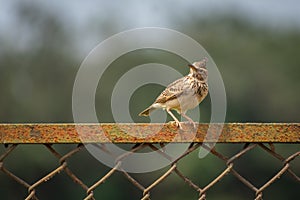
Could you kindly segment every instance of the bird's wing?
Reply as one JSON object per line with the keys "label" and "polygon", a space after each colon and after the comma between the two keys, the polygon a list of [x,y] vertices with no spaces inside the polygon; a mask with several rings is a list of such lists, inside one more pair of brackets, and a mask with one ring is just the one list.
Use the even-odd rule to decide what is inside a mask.
{"label": "bird's wing", "polygon": [[185,82],[186,76],[175,81],[166,87],[166,88],[157,98],[155,102],[156,103],[164,103],[170,100],[178,98],[178,97],[184,93],[186,86],[186,80]]}

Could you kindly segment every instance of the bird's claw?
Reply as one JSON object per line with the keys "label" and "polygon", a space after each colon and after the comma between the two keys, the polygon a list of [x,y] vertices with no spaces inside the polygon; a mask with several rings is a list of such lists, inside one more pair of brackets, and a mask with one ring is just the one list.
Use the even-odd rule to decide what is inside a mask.
{"label": "bird's claw", "polygon": [[197,127],[196,123],[192,121],[189,123],[192,124],[194,129],[198,128]]}
{"label": "bird's claw", "polygon": [[192,125],[194,129],[197,129],[197,124],[193,121],[190,120],[186,122],[187,124]]}
{"label": "bird's claw", "polygon": [[[174,121],[170,121],[169,123],[176,126],[177,127],[182,130],[183,130],[183,128],[181,122]],[[195,122],[191,121],[190,121],[187,123],[192,125],[194,129],[197,129],[197,124]]]}
{"label": "bird's claw", "polygon": [[183,129],[181,123],[177,121],[170,121],[169,123],[176,126],[177,127],[182,130]]}

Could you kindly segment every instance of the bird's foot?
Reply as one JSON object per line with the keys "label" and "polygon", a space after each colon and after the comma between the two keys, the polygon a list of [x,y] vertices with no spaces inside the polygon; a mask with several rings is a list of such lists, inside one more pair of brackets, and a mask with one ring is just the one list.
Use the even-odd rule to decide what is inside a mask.
{"label": "bird's foot", "polygon": [[185,124],[192,125],[194,129],[197,129],[197,123],[196,123],[193,121],[189,120],[184,122],[187,123]]}
{"label": "bird's foot", "polygon": [[183,130],[182,123],[187,123],[193,126],[194,129],[197,129],[197,123],[196,123],[192,121],[183,122],[175,121],[170,121],[169,123],[172,125],[174,125],[180,129]]}
{"label": "bird's foot", "polygon": [[197,128],[197,124],[193,121],[189,121],[190,124],[192,124],[194,129],[196,129]]}
{"label": "bird's foot", "polygon": [[187,119],[189,124],[192,124],[194,129],[198,128],[197,127],[197,124],[191,119],[193,118],[188,117],[184,112],[180,114],[182,115],[182,116]]}
{"label": "bird's foot", "polygon": [[178,121],[170,121],[169,123],[176,126],[177,127],[182,130],[183,129],[181,123]]}

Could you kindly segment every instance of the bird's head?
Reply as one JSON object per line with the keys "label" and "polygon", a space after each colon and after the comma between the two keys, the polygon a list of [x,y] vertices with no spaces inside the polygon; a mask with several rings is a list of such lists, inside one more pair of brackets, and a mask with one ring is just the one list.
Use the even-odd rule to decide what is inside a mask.
{"label": "bird's head", "polygon": [[200,81],[207,81],[208,76],[208,72],[206,66],[207,61],[208,63],[208,59],[209,58],[205,57],[203,59],[197,62],[192,63],[194,64],[189,64],[190,70],[190,74],[192,74],[192,75],[197,77]]}

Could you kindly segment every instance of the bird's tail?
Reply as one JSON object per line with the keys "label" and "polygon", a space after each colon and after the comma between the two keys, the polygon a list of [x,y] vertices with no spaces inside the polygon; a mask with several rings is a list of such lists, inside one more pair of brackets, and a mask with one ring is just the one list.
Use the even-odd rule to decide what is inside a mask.
{"label": "bird's tail", "polygon": [[157,108],[155,108],[152,106],[149,107],[140,113],[139,116],[149,116],[152,111],[156,109]]}

